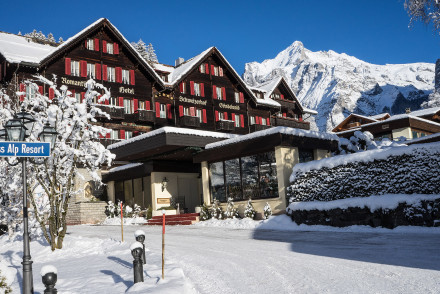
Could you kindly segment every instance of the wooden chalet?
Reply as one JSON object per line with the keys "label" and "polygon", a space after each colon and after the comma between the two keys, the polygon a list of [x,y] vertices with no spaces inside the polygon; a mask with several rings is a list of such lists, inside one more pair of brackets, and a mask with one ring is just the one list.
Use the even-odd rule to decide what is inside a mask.
{"label": "wooden chalet", "polygon": [[[286,205],[285,190],[291,168],[294,164],[328,156],[336,146],[334,138],[325,138],[309,130],[311,125],[303,119],[308,115],[317,113],[303,107],[284,79],[280,78],[256,88],[247,86],[223,55],[217,48],[211,47],[189,60],[177,59],[175,66],[146,62],[111,22],[104,18],[98,20],[61,44],[53,44],[7,33],[0,33],[0,83],[12,94],[18,91],[33,95],[23,82],[37,73],[49,79],[56,75],[58,86],[66,85],[76,98],[79,104],[83,102],[86,81],[91,78],[101,83],[110,90],[111,99],[97,106],[110,115],[110,119],[99,117],[97,123],[109,129],[109,134],[100,140],[116,155],[116,167],[108,171],[102,171],[103,179],[107,184],[107,199],[114,201],[121,200],[131,205],[137,204],[144,208],[151,206],[155,214],[163,207],[171,205],[173,199],[190,212],[203,203],[211,203],[215,187],[211,185],[220,162],[224,162],[223,182],[226,188],[232,180],[237,181],[244,172],[246,163],[256,165],[259,184],[253,187],[253,197],[273,201],[277,212],[283,212]],[[219,151],[208,151],[205,160],[202,155],[206,145],[252,134],[258,135],[258,149],[247,141]],[[245,191],[250,187],[236,186],[234,192],[227,187],[220,200],[224,202],[229,197],[245,202]],[[52,99],[55,95],[47,86],[41,85],[39,91]],[[77,185],[86,189],[91,181],[79,179]],[[271,170],[271,186],[264,186],[264,181],[268,181],[268,166]],[[289,133],[290,137],[275,135],[269,132]],[[235,162],[234,167],[228,168],[231,160]],[[308,135],[315,139],[304,140]],[[277,181],[277,171],[282,179]],[[270,194],[267,189],[277,190]]]}
{"label": "wooden chalet", "polygon": [[413,111],[408,110],[407,113],[398,115],[391,116],[386,113],[368,117],[352,113],[338,125],[333,130],[334,133],[340,137],[349,138],[353,135],[355,131],[367,131],[373,134],[376,141],[385,138],[396,140],[403,136],[408,140],[416,139],[440,132],[440,107],[432,108]]}

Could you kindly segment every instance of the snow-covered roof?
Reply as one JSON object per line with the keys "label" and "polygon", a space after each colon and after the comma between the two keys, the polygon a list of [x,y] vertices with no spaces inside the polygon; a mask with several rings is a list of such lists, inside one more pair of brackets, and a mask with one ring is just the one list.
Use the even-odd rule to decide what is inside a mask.
{"label": "snow-covered roof", "polygon": [[159,63],[153,63],[151,64],[154,69],[157,70],[170,73],[174,71],[175,68],[173,66]]}
{"label": "snow-covered roof", "polygon": [[359,131],[361,130],[360,126],[359,128],[355,128],[339,132],[332,132],[332,133],[340,135],[353,132],[355,131]]}
{"label": "snow-covered roof", "polygon": [[323,133],[319,132],[287,127],[274,127],[272,128],[255,132],[237,137],[217,142],[211,143],[205,146],[205,149],[212,149],[220,147],[227,145],[249,140],[260,137],[262,137],[274,134],[284,134],[302,137],[307,137],[328,140],[338,141],[339,137],[333,134],[327,133]]}
{"label": "snow-covered roof", "polygon": [[363,124],[362,127],[374,125],[378,124],[385,123],[393,121],[402,119],[409,118],[417,120],[430,124],[438,126],[440,126],[440,123],[439,123],[416,116],[413,115],[413,113],[408,113],[410,114],[403,114],[395,115],[387,119],[382,121],[378,121],[366,124]]}
{"label": "snow-covered roof", "polygon": [[128,169],[136,167],[143,165],[143,163],[130,163],[128,164],[112,168],[108,171],[108,173],[112,173],[117,172]]}
{"label": "snow-covered roof", "polygon": [[429,135],[419,138],[417,138],[410,140],[406,141],[403,143],[410,144],[417,143],[426,141],[430,141],[437,138],[440,140],[440,133],[437,133]]}
{"label": "snow-covered roof", "polygon": [[440,107],[435,107],[433,108],[423,109],[415,111],[411,111],[410,113],[407,114],[414,116],[422,116],[433,115],[440,111]]}
{"label": "snow-covered roof", "polygon": [[318,113],[317,111],[303,107],[303,111],[306,113],[314,115],[317,115]]}
{"label": "snow-covered roof", "polygon": [[21,36],[3,32],[0,32],[0,54],[2,54],[9,63],[18,63],[25,62],[38,64],[43,58],[58,48],[47,44],[40,44],[32,41],[32,38]]}
{"label": "snow-covered roof", "polygon": [[218,132],[206,131],[192,129],[172,127],[164,127],[138,136],[137,136],[127,140],[121,141],[117,143],[109,145],[106,149],[113,149],[141,140],[158,135],[164,133],[169,133],[189,135],[199,136],[206,137],[211,137],[225,139],[234,138],[240,135],[222,133]]}
{"label": "snow-covered roof", "polygon": [[390,114],[388,113],[380,113],[382,114],[372,115],[374,116],[370,116],[368,117],[374,120],[378,120]]}

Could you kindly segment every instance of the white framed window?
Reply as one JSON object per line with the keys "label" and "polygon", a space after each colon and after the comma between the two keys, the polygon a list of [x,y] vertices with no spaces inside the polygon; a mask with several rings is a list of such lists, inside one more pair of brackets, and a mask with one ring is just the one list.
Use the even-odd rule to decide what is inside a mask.
{"label": "white framed window", "polygon": [[196,117],[198,117],[200,121],[201,124],[202,122],[202,110],[200,109],[196,109]]}
{"label": "white framed window", "polygon": [[124,99],[124,112],[127,114],[132,114],[133,112],[133,100],[131,99]]}
{"label": "white framed window", "polygon": [[114,54],[113,47],[114,47],[113,43],[107,43],[106,45],[107,53],[110,54]]}
{"label": "white framed window", "polygon": [[190,111],[189,107],[184,107],[184,111],[183,112],[184,116],[190,116]]}
{"label": "white framed window", "polygon": [[133,137],[133,132],[131,131],[127,131],[126,129],[125,134],[125,139],[129,139]]}
{"label": "white framed window", "polygon": [[94,39],[87,39],[87,49],[90,50],[94,50]]}
{"label": "white framed window", "polygon": [[81,103],[81,93],[75,93],[75,98],[77,103]]}
{"label": "white framed window", "polygon": [[182,94],[186,93],[186,83],[185,82],[181,82],[180,87],[180,91]]}
{"label": "white framed window", "polygon": [[71,74],[72,76],[76,76],[79,77],[80,75],[80,65],[79,61],[71,61]]}
{"label": "white framed window", "polygon": [[236,103],[240,103],[240,96],[239,92],[235,92],[234,95],[235,101]]}
{"label": "white framed window", "polygon": [[223,112],[219,112],[219,120],[224,120],[224,113]]}
{"label": "white framed window", "polygon": [[94,80],[95,76],[95,64],[93,64],[87,63],[87,77],[89,78],[93,78]]}
{"label": "white framed window", "polygon": [[201,64],[199,67],[200,74],[201,73],[205,73],[205,64]]}
{"label": "white framed window", "polygon": [[35,87],[34,87],[30,85],[26,85],[26,94],[27,98],[35,98],[36,94],[36,90]]}
{"label": "white framed window", "polygon": [[267,124],[267,120],[265,118],[261,118],[263,119],[260,119],[262,125],[266,125]]}
{"label": "white framed window", "polygon": [[216,90],[217,98],[218,100],[222,100],[223,99],[222,94],[222,89],[221,87],[217,87]]}
{"label": "white framed window", "polygon": [[119,130],[116,130],[112,129],[110,133],[110,138],[114,140],[120,139],[119,138]]}
{"label": "white framed window", "polygon": [[219,75],[219,69],[216,65],[214,68],[214,75],[217,76]]}
{"label": "white framed window", "polygon": [[201,88],[200,90],[201,86],[200,88],[201,85],[198,83],[194,83],[194,91],[196,96],[201,96]]}
{"label": "white framed window", "polygon": [[127,84],[131,83],[130,82],[130,79],[129,70],[122,70],[122,83]]}
{"label": "white framed window", "polygon": [[109,100],[109,105],[116,106],[118,106],[118,102],[116,97],[110,97]]}
{"label": "white framed window", "polygon": [[255,124],[255,116],[250,116],[250,124],[253,125]]}
{"label": "white framed window", "polygon": [[113,67],[107,67],[107,80],[110,82],[115,82],[115,68]]}
{"label": "white framed window", "polygon": [[240,127],[240,116],[236,114],[235,115],[235,127]]}
{"label": "white framed window", "polygon": [[167,118],[167,109],[166,104],[160,104],[160,118]]}
{"label": "white framed window", "polygon": [[143,101],[139,100],[138,103],[139,103],[138,108],[139,109],[141,110],[145,110],[146,105],[145,101]]}

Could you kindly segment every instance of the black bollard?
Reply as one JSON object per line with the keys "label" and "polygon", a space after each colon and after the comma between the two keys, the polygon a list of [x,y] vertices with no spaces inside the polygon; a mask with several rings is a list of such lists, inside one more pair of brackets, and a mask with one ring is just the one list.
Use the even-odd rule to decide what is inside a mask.
{"label": "black bollard", "polygon": [[46,288],[44,291],[44,294],[56,294],[58,293],[56,287],[55,289],[55,285],[57,281],[57,271],[55,267],[51,266],[44,266],[41,270],[40,274],[42,275],[42,281]]}
{"label": "black bollard", "polygon": [[134,242],[131,246],[130,248],[132,255],[134,259],[133,261],[134,279],[134,283],[144,282],[143,273],[143,263],[141,258],[143,249],[142,248],[142,244],[139,242]]}
{"label": "black bollard", "polygon": [[141,243],[143,247],[143,251],[142,258],[143,264],[146,264],[145,247],[144,240],[145,242],[145,232],[141,230],[137,230],[136,232],[135,230],[135,237],[136,241],[140,242]]}

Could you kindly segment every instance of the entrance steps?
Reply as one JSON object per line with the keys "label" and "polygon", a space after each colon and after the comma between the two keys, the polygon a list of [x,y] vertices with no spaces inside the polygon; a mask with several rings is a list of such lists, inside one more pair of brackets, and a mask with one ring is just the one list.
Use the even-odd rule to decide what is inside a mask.
{"label": "entrance steps", "polygon": [[[165,221],[165,225],[190,225],[199,221],[199,213],[189,213],[185,214],[171,215],[166,215]],[[163,216],[154,216],[145,223],[145,225],[162,225],[163,219],[162,221]]]}

